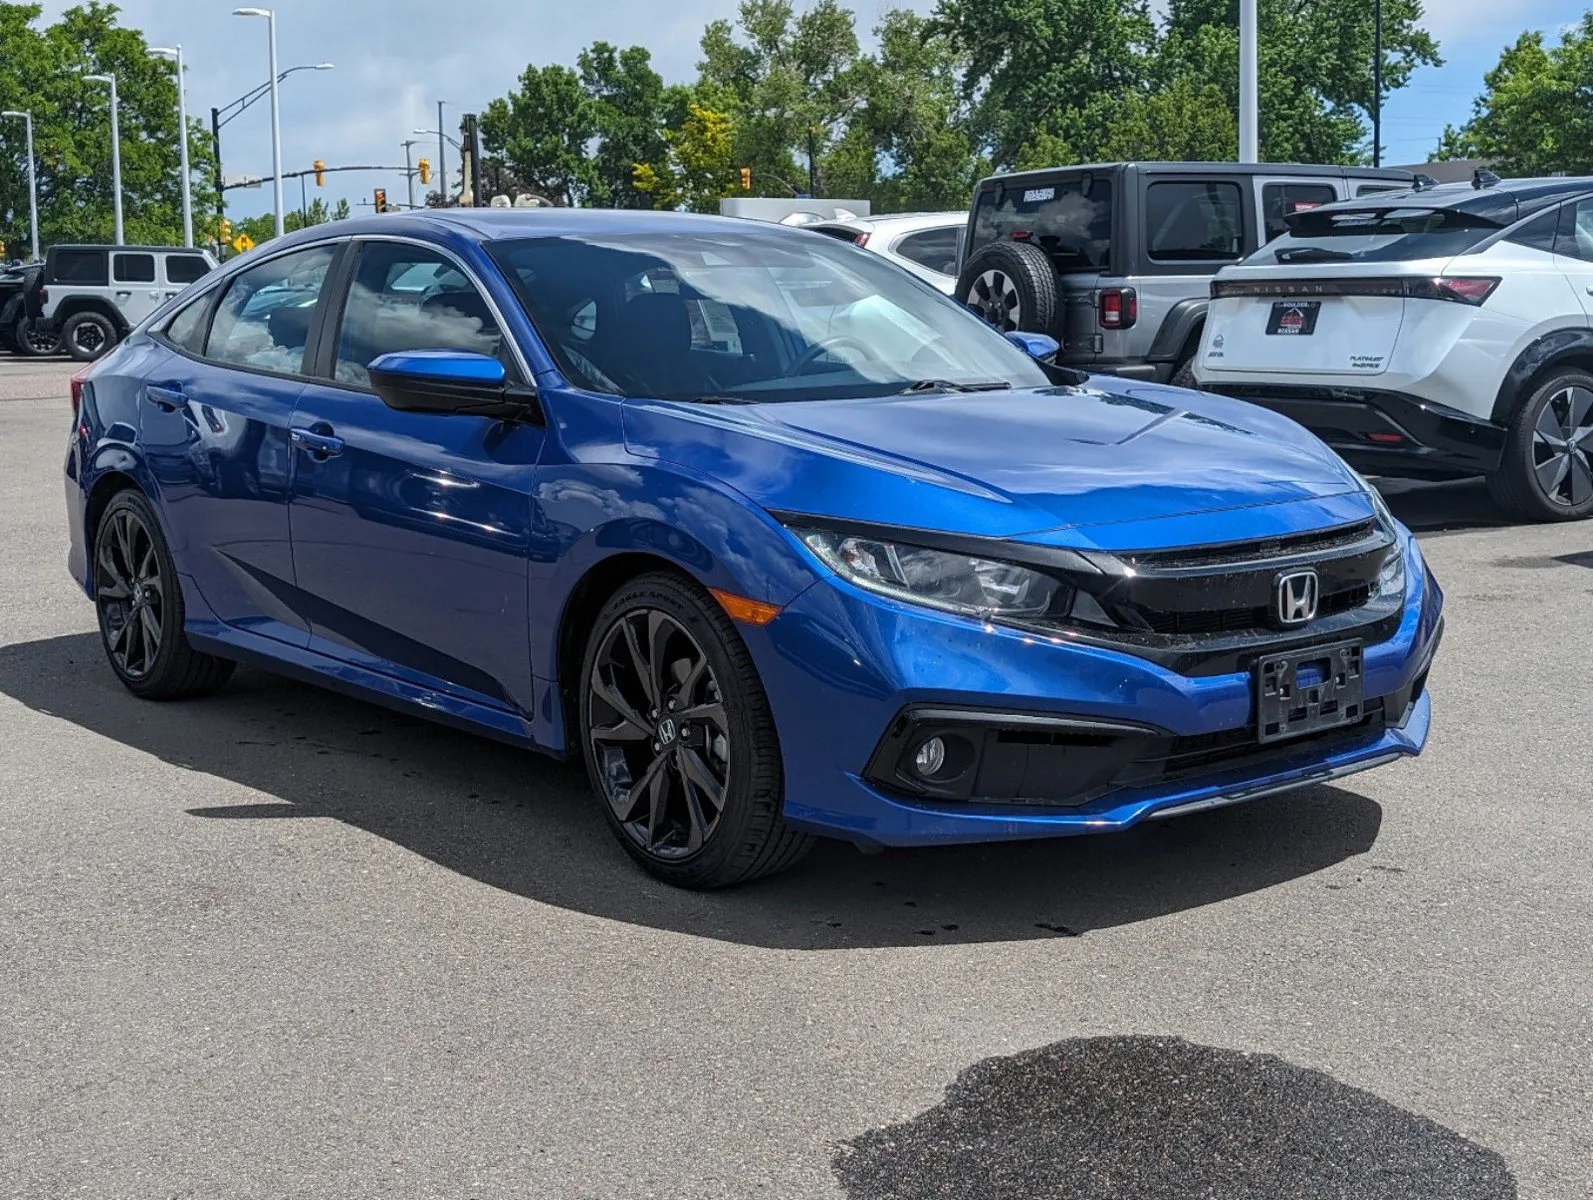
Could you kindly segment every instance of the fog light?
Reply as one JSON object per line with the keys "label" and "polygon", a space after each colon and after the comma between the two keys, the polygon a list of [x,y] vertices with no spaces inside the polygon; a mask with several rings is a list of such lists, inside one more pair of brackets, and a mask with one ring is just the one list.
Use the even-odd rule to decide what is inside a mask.
{"label": "fog light", "polygon": [[946,754],[945,742],[938,736],[927,740],[918,747],[914,760],[915,768],[919,774],[927,778],[933,776],[940,771],[945,762]]}

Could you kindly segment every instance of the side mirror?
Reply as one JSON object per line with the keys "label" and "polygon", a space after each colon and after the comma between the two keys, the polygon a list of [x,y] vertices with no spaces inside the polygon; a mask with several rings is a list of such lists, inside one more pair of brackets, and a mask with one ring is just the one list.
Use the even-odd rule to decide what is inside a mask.
{"label": "side mirror", "polygon": [[1031,357],[1043,363],[1052,363],[1061,348],[1055,338],[1045,334],[1020,331],[1013,331],[1003,335],[1011,342]]}
{"label": "side mirror", "polygon": [[368,365],[371,386],[381,400],[394,410],[477,416],[542,424],[545,420],[534,388],[509,383],[503,363],[494,357],[474,352],[440,349],[425,349],[384,354]]}

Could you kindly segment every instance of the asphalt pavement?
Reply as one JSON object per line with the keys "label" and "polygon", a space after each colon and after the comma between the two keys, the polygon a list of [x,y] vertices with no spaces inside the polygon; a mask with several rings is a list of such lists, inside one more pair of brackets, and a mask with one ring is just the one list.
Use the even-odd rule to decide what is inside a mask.
{"label": "asphalt pavement", "polygon": [[247,669],[213,699],[155,706],[126,695],[102,658],[90,605],[66,576],[62,495],[70,365],[0,358],[0,1123],[0,1197],[63,1197],[1038,1198],[1328,1197],[1581,1200],[1593,1193],[1593,833],[1592,527],[1509,527],[1476,484],[1390,486],[1448,593],[1448,632],[1432,678],[1434,734],[1426,756],[1320,787],[1103,838],[865,855],[829,844],[788,875],[713,896],[673,891],[640,875],[612,841],[577,769]]}

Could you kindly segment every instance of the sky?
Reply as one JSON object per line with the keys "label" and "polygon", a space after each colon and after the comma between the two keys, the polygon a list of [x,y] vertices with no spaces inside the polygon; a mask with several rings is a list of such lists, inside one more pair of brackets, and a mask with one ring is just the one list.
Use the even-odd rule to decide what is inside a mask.
{"label": "sky", "polygon": [[[702,27],[716,17],[734,17],[737,0],[593,0],[542,4],[506,0],[276,0],[279,69],[330,60],[334,70],[296,73],[281,85],[283,169],[306,169],[317,157],[329,164],[403,165],[402,143],[415,128],[437,128],[437,100],[445,101],[445,129],[456,136],[460,115],[510,91],[526,64],[573,63],[578,50],[596,40],[647,46],[660,73],[671,83],[693,77]],[[1385,162],[1392,164],[1425,162],[1446,123],[1462,123],[1501,49],[1527,28],[1556,31],[1579,18],[1593,0],[1427,0],[1425,24],[1438,40],[1446,65],[1416,72],[1409,86],[1386,101],[1384,113]],[[224,106],[269,77],[266,21],[233,16],[230,0],[121,0],[123,22],[142,29],[150,45],[182,44],[187,62],[189,114],[208,120],[211,106]],[[223,129],[222,158],[227,174],[271,174],[269,105],[263,100]],[[369,204],[374,187],[385,187],[393,200],[405,197],[402,170],[331,175],[324,190],[308,186],[309,197]],[[229,211],[244,216],[271,210],[271,189],[229,191]],[[860,26],[873,26],[886,0],[854,0]],[[299,203],[298,181],[288,180],[285,195],[289,208]],[[47,19],[69,6],[69,0],[45,0]],[[435,135],[413,150],[437,159]],[[934,0],[905,0],[907,6],[927,12]],[[446,150],[451,173],[458,163],[452,146]]]}

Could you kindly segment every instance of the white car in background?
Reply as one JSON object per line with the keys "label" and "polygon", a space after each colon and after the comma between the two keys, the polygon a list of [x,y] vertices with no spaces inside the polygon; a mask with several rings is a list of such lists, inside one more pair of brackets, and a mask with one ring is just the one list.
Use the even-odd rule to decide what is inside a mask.
{"label": "white car in background", "polygon": [[1285,217],[1289,232],[1216,276],[1194,375],[1202,388],[1264,405],[1299,421],[1364,473],[1432,478],[1485,475],[1495,499],[1516,515],[1540,521],[1593,517],[1593,179],[1502,180],[1481,171],[1472,183],[1410,189],[1326,205]]}
{"label": "white car in background", "polygon": [[959,253],[968,218],[967,211],[957,212],[896,214],[873,217],[856,217],[805,223],[803,227],[856,245],[890,260],[949,295],[955,290]]}

